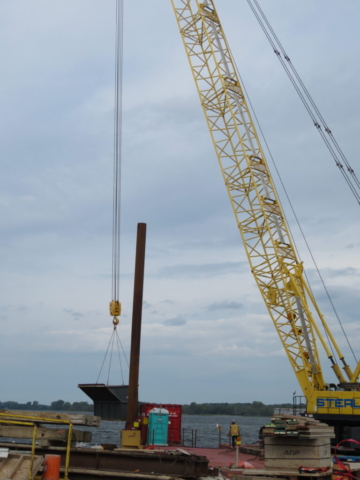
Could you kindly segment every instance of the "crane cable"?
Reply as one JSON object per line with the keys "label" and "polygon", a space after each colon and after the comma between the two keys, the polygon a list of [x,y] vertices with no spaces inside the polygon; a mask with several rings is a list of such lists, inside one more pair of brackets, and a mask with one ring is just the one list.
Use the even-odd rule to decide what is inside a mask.
{"label": "crane cable", "polygon": [[115,325],[107,348],[106,353],[101,366],[97,379],[96,384],[98,384],[107,356],[110,349],[110,357],[108,371],[107,382],[108,386],[110,382],[110,374],[112,363],[112,359],[115,339],[116,340],[116,344],[122,380],[122,384],[124,385],[124,378],[122,365],[120,347],[121,347],[124,357],[129,368],[129,363],[127,358],[120,338],[117,329]]}
{"label": "crane cable", "polygon": [[257,0],[253,0],[273,36],[282,52],[285,59],[288,63],[290,67],[302,88],[315,111],[318,115],[325,130],[329,135],[336,149],[342,158],[349,172],[353,178],[356,185],[360,188],[360,182],[342,150],[331,131],[320,111],[314,101],[305,85],[302,80],[295,67],[292,63],[290,58],[287,54],[280,41],[268,20],[265,14],[261,8]]}
{"label": "crane cable", "polygon": [[116,0],[116,32],[115,55],[115,98],[114,121],[114,160],[113,183],[113,226],[112,249],[112,300],[119,303],[120,289],[120,258],[121,204],[121,168],[122,146],[122,95],[123,73],[123,22],[124,0]]}
{"label": "crane cable", "polygon": [[[254,6],[250,0],[247,1],[264,33],[272,47],[276,55],[299,96],[302,102],[335,162],[340,171],[357,201],[360,206],[360,182],[326,122],[315,103],[309,92],[282,45],[257,0],[253,0]],[[345,169],[343,163],[347,166]],[[324,130],[328,135],[324,134]]]}
{"label": "crane cable", "polygon": [[[253,113],[264,141],[277,174],[288,201],[301,233],[317,272],[327,296],[335,315],[344,335],[350,350],[357,364],[357,359],[353,349],[344,328],[338,313],[333,302],[327,287],[316,262],[313,254],[297,215],[291,201],[271,151],[251,101],[246,89],[244,82],[241,76],[235,60],[234,60],[237,72],[241,80],[252,111]],[[301,258],[288,221],[287,221],[292,239],[296,250],[301,262]],[[335,354],[330,340],[328,334],[325,330],[329,345],[335,359]],[[250,0],[247,0],[256,17],[257,15],[252,6]],[[312,289],[305,270],[304,271],[305,277],[306,277],[311,291]],[[230,52],[233,58],[232,52]],[[266,31],[265,34],[268,36]],[[257,3],[256,0],[253,1]]]}
{"label": "crane cable", "polygon": [[112,284],[111,288],[112,300],[110,303],[110,314],[113,318],[113,330],[111,336],[100,370],[96,383],[98,383],[107,357],[110,351],[109,363],[107,379],[107,385],[110,381],[110,374],[115,341],[117,349],[123,385],[124,381],[120,350],[120,345],[128,367],[129,365],[117,328],[119,321],[118,317],[121,313],[120,294],[120,256],[121,210],[121,180],[122,140],[122,101],[123,79],[123,48],[124,14],[124,0],[116,0],[116,25],[115,48],[115,88],[114,95],[115,99],[114,118],[114,149],[113,172],[113,221],[112,244]]}

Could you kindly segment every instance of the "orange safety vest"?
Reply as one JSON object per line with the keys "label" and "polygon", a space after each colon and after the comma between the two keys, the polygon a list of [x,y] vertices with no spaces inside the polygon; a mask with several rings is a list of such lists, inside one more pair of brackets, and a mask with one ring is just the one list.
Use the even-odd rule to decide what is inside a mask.
{"label": "orange safety vest", "polygon": [[236,424],[231,424],[230,427],[230,432],[231,436],[239,436],[240,434],[240,430],[238,425]]}

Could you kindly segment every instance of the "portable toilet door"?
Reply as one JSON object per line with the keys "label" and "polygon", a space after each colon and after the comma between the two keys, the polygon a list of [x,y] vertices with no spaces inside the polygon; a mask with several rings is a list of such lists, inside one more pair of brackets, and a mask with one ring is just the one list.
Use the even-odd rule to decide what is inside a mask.
{"label": "portable toilet door", "polygon": [[168,433],[169,415],[169,411],[163,408],[153,408],[149,413],[148,436],[148,445],[159,445],[166,446],[168,443]]}

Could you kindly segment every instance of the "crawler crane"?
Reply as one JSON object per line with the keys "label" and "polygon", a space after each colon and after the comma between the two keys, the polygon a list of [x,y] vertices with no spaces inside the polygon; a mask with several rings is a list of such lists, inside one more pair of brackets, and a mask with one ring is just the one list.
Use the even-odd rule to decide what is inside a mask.
{"label": "crawler crane", "polygon": [[[171,0],[197,89],[236,220],[253,275],[307,402],[307,413],[334,426],[338,439],[360,437],[360,385],[358,381],[360,361],[354,370],[348,365],[320,310],[303,274],[303,265],[299,260],[285,218],[247,103],[239,77],[213,0]],[[337,379],[336,384],[325,383],[318,350],[318,342],[324,349]],[[323,327],[332,346],[331,350],[325,340],[315,320],[315,315]],[[336,353],[341,363],[340,367],[332,350]]]}

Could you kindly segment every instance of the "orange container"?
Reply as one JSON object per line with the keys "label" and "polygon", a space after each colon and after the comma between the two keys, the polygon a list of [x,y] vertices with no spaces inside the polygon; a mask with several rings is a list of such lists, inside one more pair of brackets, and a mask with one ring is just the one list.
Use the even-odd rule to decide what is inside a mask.
{"label": "orange container", "polygon": [[43,476],[42,477],[43,479],[52,480],[59,480],[60,476],[60,468],[61,456],[59,455],[53,455],[47,454],[49,455],[45,455],[44,468]]}

